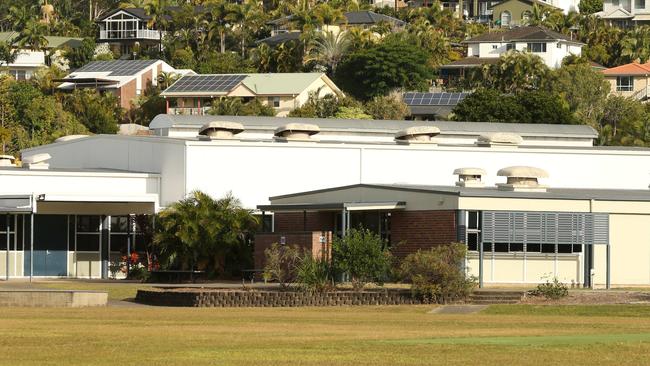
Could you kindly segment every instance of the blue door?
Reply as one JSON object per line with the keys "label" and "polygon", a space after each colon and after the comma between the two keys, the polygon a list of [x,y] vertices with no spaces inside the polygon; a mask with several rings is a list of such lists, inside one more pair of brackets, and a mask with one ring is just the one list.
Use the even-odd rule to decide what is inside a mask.
{"label": "blue door", "polygon": [[[66,215],[35,215],[34,226],[34,260],[33,265],[34,271],[33,276],[67,276],[67,254],[68,246],[67,242],[68,236],[68,224]],[[28,243],[25,248],[25,273],[28,274],[30,269],[30,252]]]}

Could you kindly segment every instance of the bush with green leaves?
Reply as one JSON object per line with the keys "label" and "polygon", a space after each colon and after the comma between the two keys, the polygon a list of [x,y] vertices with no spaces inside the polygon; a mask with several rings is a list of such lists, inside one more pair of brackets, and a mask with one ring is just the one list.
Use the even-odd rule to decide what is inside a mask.
{"label": "bush with green leaves", "polygon": [[297,245],[281,245],[277,243],[273,243],[269,248],[265,249],[265,263],[263,277],[265,281],[277,281],[282,289],[287,289],[290,283],[295,281],[297,272],[302,260],[302,251]]}
{"label": "bush with green leaves", "polygon": [[332,273],[331,263],[329,259],[323,256],[314,257],[311,253],[305,253],[297,268],[296,279],[300,283],[303,290],[310,293],[321,293],[333,290],[334,286],[331,275]]}
{"label": "bush with green leaves", "polygon": [[428,303],[446,303],[465,299],[476,286],[476,279],[472,277],[467,277],[463,269],[463,263],[466,253],[466,246],[460,242],[444,245],[439,245],[427,250],[420,250],[407,256],[401,263],[398,272],[403,281],[410,283],[413,295]]}
{"label": "bush with green leaves", "polygon": [[340,274],[349,274],[354,289],[358,291],[362,289],[367,283],[375,283],[381,285],[389,274],[392,261],[392,256],[390,252],[387,248],[387,243],[378,235],[368,229],[350,229],[344,237],[335,239],[332,246],[333,261],[335,270]]}
{"label": "bush with green leaves", "polygon": [[557,277],[554,277],[552,281],[547,278],[545,283],[539,284],[535,290],[531,291],[532,296],[542,296],[548,299],[553,300],[557,300],[562,298],[568,296],[568,289],[567,285],[559,281]]}

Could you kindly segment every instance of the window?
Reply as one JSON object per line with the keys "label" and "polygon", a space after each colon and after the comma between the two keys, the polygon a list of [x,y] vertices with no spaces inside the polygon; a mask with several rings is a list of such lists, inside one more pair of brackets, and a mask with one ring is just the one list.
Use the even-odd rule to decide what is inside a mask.
{"label": "window", "polygon": [[506,46],[506,51],[509,51],[514,49],[514,44],[512,43],[508,43]]}
{"label": "window", "polygon": [[645,9],[645,0],[635,0],[635,9]]}
{"label": "window", "polygon": [[494,50],[498,49],[498,45],[494,44],[492,46],[493,51]]}
{"label": "window", "polygon": [[10,70],[11,77],[12,76],[13,76],[15,80],[26,80],[26,71],[24,70]]}
{"label": "window", "polygon": [[617,76],[617,81],[616,90],[619,91],[633,91],[633,77],[631,76],[619,76],[618,78]]}
{"label": "window", "polygon": [[546,43],[528,43],[527,45],[527,49],[529,52],[538,53],[545,53],[547,49],[546,48]]}
{"label": "window", "polygon": [[268,105],[269,105],[275,108],[279,108],[280,106],[280,97],[268,97]]}
{"label": "window", "polygon": [[620,4],[620,0],[612,0],[612,5],[618,7]]}
{"label": "window", "polygon": [[507,27],[508,25],[509,27],[512,19],[512,16],[510,12],[508,11],[503,11],[501,14],[501,26]]}
{"label": "window", "polygon": [[[468,211],[466,214],[466,218],[467,222],[466,227],[467,227],[466,234],[466,242],[468,251],[478,251],[480,243],[481,221],[481,215],[479,211]],[[491,251],[491,247],[487,250]]]}

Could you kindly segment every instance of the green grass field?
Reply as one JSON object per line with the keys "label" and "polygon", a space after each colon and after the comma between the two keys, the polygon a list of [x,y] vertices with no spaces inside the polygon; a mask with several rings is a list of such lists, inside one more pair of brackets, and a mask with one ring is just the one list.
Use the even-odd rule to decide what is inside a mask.
{"label": "green grass field", "polygon": [[491,307],[479,314],[459,315],[428,314],[430,306],[324,308],[270,308],[254,309],[119,307],[76,309],[30,308],[3,308],[0,317],[0,365],[348,365],[645,365],[650,364],[650,307],[640,305],[626,306],[595,306],[549,307],[515,305]]}

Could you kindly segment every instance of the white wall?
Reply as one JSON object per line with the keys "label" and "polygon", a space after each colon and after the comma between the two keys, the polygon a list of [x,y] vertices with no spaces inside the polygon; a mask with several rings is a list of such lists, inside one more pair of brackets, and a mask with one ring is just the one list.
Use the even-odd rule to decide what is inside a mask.
{"label": "white wall", "polygon": [[[563,59],[571,53],[580,57],[582,46],[575,44],[569,44],[565,42],[561,42],[558,49],[558,42],[546,42],[547,52],[533,53],[541,58],[547,66],[551,68],[560,68]],[[473,44],[468,48],[468,56],[474,55],[478,51],[479,57],[486,58],[498,58],[507,51],[507,44],[510,42],[494,42],[490,43],[481,43],[477,45]],[[516,50],[522,52],[527,51],[527,46],[528,42],[516,42],[514,48]]]}

